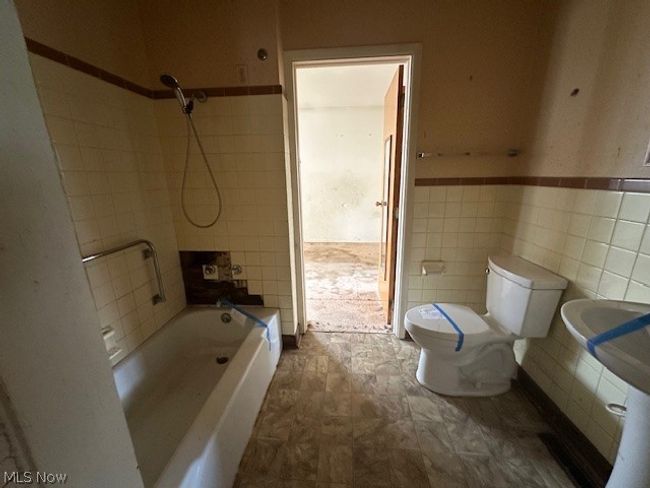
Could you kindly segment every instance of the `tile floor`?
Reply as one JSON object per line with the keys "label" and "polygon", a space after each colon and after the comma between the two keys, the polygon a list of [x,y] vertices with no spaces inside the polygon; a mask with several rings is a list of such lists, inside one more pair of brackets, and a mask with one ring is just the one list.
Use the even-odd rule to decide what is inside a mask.
{"label": "tile floor", "polygon": [[240,467],[235,487],[295,488],[428,487],[491,487],[569,487],[573,486],[535,434],[547,429],[532,405],[515,389],[499,397],[458,399],[436,395],[421,387],[414,378],[419,351],[415,343],[397,340],[393,335],[372,334],[320,333],[310,332],[304,336],[300,350],[284,351]]}

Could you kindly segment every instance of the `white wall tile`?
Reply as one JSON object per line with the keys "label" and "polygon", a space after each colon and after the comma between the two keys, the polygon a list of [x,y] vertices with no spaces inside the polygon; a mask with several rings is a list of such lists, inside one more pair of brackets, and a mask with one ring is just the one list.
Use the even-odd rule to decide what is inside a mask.
{"label": "white wall tile", "polygon": [[593,240],[605,243],[609,243],[612,238],[616,221],[615,219],[600,217],[593,217],[590,226],[587,237]]}
{"label": "white wall tile", "polygon": [[619,220],[616,224],[611,242],[615,246],[630,250],[635,250],[639,249],[645,227],[645,225],[641,223]]}
{"label": "white wall tile", "polygon": [[646,223],[650,214],[650,194],[645,194],[627,193],[624,195],[619,215],[619,219],[632,221]]}
{"label": "white wall tile", "polygon": [[[550,206],[568,218],[565,237],[550,238],[553,223],[562,219],[548,211],[548,195],[530,187],[516,187],[498,195],[496,205],[505,215],[501,245],[504,251],[514,253],[554,270],[558,258],[549,259],[549,252],[559,252],[558,272],[570,281],[569,289],[565,292],[564,299],[583,297],[618,299],[650,303],[650,241],[646,224],[650,210],[650,195],[618,192],[572,189],[562,189],[562,204],[556,202]],[[620,422],[609,414],[603,406],[609,401],[623,403],[626,393],[626,384],[601,367],[597,361],[579,347],[577,343],[566,331],[558,315],[550,334],[557,342],[558,347],[549,347],[547,339],[527,341],[527,348],[517,351],[517,358],[546,392],[589,438],[605,456],[611,459],[620,435]],[[563,245],[556,251],[551,251],[559,240]],[[513,195],[520,195],[521,205]]]}
{"label": "white wall tile", "polygon": [[650,286],[650,255],[639,254],[636,262],[633,269],[632,275],[632,279],[638,282],[647,286]]}
{"label": "white wall tile", "polygon": [[[235,97],[211,97],[206,104],[197,105],[194,115],[199,123],[205,148],[223,195],[224,203],[223,215],[219,223],[210,229],[197,229],[188,224],[180,208],[180,189],[183,173],[185,130],[182,116],[174,100],[159,100],[154,103],[160,138],[164,140],[181,133],[178,142],[161,144],[166,171],[166,181],[173,182],[168,191],[179,247],[183,250],[229,250],[233,261],[242,265],[249,293],[262,295],[266,306],[278,306],[278,296],[291,296],[290,278],[288,210],[287,205],[281,95]],[[200,221],[207,221],[215,215],[214,191],[200,156],[194,149],[186,191],[187,209],[192,217]],[[417,187],[414,193],[419,221],[416,228],[415,248],[424,250],[430,194],[429,187]],[[294,314],[289,307],[282,307],[285,311],[284,327],[288,327],[285,333],[292,334],[294,325],[289,318]]]}
{"label": "white wall tile", "polygon": [[630,279],[614,274],[604,271],[597,290],[600,295],[608,299],[621,300],[624,298],[629,280]]}
{"label": "white wall tile", "polygon": [[582,258],[582,262],[600,268],[604,265],[607,254],[609,247],[607,244],[600,242],[592,241],[588,240],[585,245],[583,252]]}
{"label": "white wall tile", "polygon": [[635,262],[636,256],[635,252],[611,246],[605,263],[605,269],[622,276],[630,276]]}
{"label": "white wall tile", "polygon": [[[168,302],[156,306],[156,314],[139,318],[129,312],[135,307],[133,290],[147,284],[147,303],[150,308],[153,291],[152,270],[145,268],[142,262],[141,251],[137,251],[139,272],[127,274],[124,260],[107,258],[85,267],[102,327],[112,327],[117,333],[106,344],[107,348],[117,346],[123,349],[122,358],[148,335],[185,306],[175,233],[168,199],[159,139],[153,108],[154,102],[36,55],[31,55],[32,66],[50,135],[54,143],[59,167],[78,241],[81,255],[102,250],[140,237],[153,241],[159,251],[168,297]],[[65,76],[65,83],[52,83],[59,76]]]}

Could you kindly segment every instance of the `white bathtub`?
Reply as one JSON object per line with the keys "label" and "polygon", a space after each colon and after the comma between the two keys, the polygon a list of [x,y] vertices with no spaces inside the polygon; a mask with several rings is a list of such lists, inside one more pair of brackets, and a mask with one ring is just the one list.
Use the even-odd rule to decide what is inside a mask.
{"label": "white bathtub", "polygon": [[[145,487],[176,488],[231,487],[252,429],[281,352],[280,318],[277,310],[258,307],[244,307],[269,325],[270,346],[266,339],[266,331],[241,315],[235,312],[230,323],[224,323],[221,318],[226,309],[197,307],[186,309],[169,322],[113,369],[114,377],[126,416]],[[227,364],[217,364],[216,357],[229,357]]]}

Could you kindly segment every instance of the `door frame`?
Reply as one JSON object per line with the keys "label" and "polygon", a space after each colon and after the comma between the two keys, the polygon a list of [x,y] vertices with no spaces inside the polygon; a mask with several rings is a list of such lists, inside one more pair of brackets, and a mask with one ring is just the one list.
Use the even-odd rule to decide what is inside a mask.
{"label": "door frame", "polygon": [[305,295],[300,185],[296,91],[296,70],[301,67],[313,65],[332,66],[394,62],[404,64],[404,71],[407,82],[404,111],[404,129],[398,216],[398,230],[394,301],[392,324],[393,333],[402,339],[406,334],[402,318],[408,306],[408,282],[413,200],[410,196],[414,194],[418,112],[421,57],[421,44],[404,44],[314,49],[284,51],[284,95],[287,103],[286,112],[288,143],[287,183],[292,270],[292,281],[294,285],[294,316],[297,321],[299,334],[306,332],[306,308]]}

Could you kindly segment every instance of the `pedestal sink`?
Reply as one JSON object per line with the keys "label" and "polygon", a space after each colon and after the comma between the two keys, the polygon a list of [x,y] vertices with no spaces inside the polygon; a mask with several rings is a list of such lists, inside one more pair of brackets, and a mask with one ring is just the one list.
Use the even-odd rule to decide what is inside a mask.
{"label": "pedestal sink", "polygon": [[593,339],[601,334],[650,313],[650,305],[646,304],[607,300],[580,299],[567,302],[562,306],[561,314],[566,327],[576,340],[608,369],[630,385],[626,404],[627,411],[621,441],[613,470],[606,488],[650,488],[650,326],[644,326],[640,321],[626,329],[634,331],[603,342]]}

